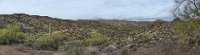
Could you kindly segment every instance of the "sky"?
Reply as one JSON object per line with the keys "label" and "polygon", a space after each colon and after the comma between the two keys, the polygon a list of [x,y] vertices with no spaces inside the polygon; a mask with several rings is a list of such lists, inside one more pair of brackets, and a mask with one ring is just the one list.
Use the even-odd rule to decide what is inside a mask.
{"label": "sky", "polygon": [[173,0],[0,0],[0,14],[5,14],[20,13],[24,13],[33,15],[37,15],[55,17],[65,19],[91,19],[97,17],[99,17],[107,19],[119,18],[120,19],[134,17],[152,17],[150,18],[159,17],[171,17],[171,10],[174,4]]}

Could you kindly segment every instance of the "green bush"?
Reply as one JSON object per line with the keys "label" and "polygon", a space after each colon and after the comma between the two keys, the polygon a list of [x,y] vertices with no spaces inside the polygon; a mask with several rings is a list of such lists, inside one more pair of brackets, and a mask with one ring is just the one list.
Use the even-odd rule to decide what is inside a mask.
{"label": "green bush", "polygon": [[114,43],[118,45],[124,45],[128,44],[133,43],[134,37],[132,36],[126,36],[128,37],[124,36],[126,37],[116,37],[112,38]]}
{"label": "green bush", "polygon": [[78,42],[71,42],[63,45],[59,45],[59,47],[58,51],[61,52],[61,55],[89,55],[89,53],[87,49],[82,45],[81,46],[81,41],[80,43]]}
{"label": "green bush", "polygon": [[187,21],[177,22],[173,23],[174,27],[173,33],[182,37],[182,39],[183,37],[185,42],[184,43],[191,45],[200,45],[200,20],[191,20]]}
{"label": "green bush", "polygon": [[179,35],[186,36],[200,36],[200,32],[199,34],[200,30],[200,20],[189,20],[191,21],[180,22],[174,23],[174,25],[175,29],[173,31],[174,33]]}
{"label": "green bush", "polygon": [[157,37],[150,33],[142,33],[144,34],[140,34],[140,36],[135,37],[135,38],[134,42],[137,43],[146,43],[150,41],[158,39],[157,38]]}
{"label": "green bush", "polygon": [[64,40],[64,35],[59,33],[55,33],[47,35],[37,38],[37,40],[36,38],[35,45],[36,45],[41,48],[44,49],[57,49],[58,47],[58,43]]}
{"label": "green bush", "polygon": [[23,42],[23,40],[24,40],[26,35],[24,34],[26,33],[21,32],[20,28],[21,30],[21,27],[17,25],[8,25],[6,28],[2,29],[0,29],[0,44],[11,44],[16,43]]}
{"label": "green bush", "polygon": [[86,46],[101,46],[102,45],[103,46],[108,45],[113,43],[113,41],[109,38],[102,35],[101,34],[94,31],[95,32],[91,32],[90,36],[91,34],[91,38],[90,38],[83,40],[83,44]]}

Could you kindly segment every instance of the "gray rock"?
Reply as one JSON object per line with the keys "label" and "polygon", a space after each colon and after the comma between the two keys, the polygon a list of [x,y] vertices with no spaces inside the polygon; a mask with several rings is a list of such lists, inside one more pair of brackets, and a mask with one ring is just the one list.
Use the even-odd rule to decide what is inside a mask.
{"label": "gray rock", "polygon": [[113,45],[110,45],[106,47],[103,49],[103,51],[108,52],[113,51],[117,49],[118,48]]}

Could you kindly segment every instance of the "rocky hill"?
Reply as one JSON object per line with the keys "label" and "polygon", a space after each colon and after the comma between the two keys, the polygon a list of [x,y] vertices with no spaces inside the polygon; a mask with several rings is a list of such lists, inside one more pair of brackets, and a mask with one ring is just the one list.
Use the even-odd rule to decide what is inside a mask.
{"label": "rocky hill", "polygon": [[[0,27],[2,28],[6,26],[6,25],[13,24],[20,24],[24,26],[24,32],[31,33],[48,32],[48,31],[50,27],[51,24],[52,32],[57,32],[61,31],[63,32],[70,33],[70,35],[77,37],[83,37],[88,35],[85,33],[88,33],[93,29],[97,30],[103,34],[107,34],[107,36],[122,36],[119,34],[118,33],[128,32],[137,31],[137,28],[141,28],[136,26],[135,26],[132,24],[127,24],[113,23],[109,23],[101,22],[97,20],[67,20],[55,18],[53,18],[46,16],[29,15],[27,14],[12,14],[8,15],[0,15]],[[108,22],[107,20],[106,22]]]}

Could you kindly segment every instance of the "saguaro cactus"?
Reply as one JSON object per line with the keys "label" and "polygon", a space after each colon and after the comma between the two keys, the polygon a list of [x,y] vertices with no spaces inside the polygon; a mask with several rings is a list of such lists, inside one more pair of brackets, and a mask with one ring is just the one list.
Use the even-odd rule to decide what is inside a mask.
{"label": "saguaro cactus", "polygon": [[52,34],[52,25],[51,27],[52,24],[50,22],[49,27],[49,34]]}

